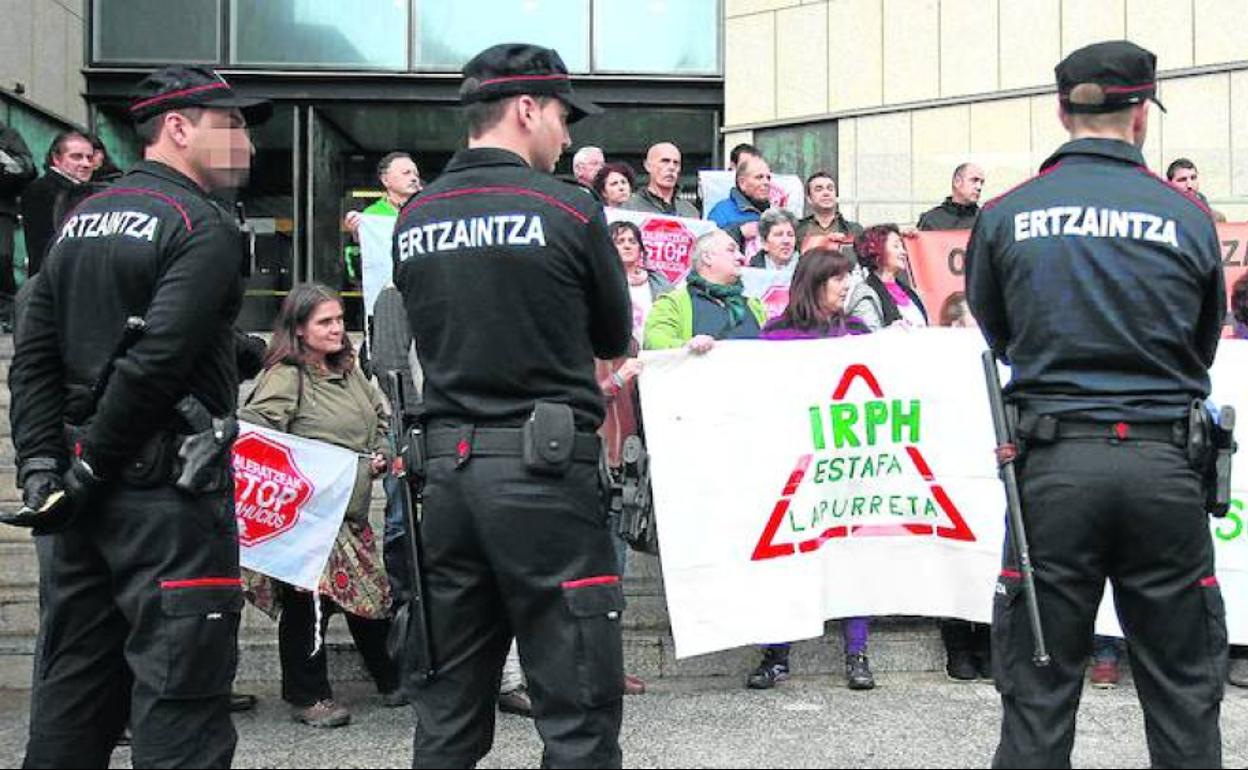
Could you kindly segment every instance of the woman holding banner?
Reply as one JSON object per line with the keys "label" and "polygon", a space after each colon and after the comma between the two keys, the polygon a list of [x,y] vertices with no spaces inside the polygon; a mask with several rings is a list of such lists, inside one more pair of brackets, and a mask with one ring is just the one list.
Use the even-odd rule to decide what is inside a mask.
{"label": "woman holding banner", "polygon": [[354,451],[359,456],[354,488],[339,533],[317,591],[310,593],[255,573],[246,574],[247,596],[261,609],[279,620],[279,645],[283,698],[294,706],[293,719],[315,727],[338,727],[350,722],[350,712],[333,701],[323,640],[329,614],[342,610],[355,643],[387,706],[407,704],[399,688],[398,669],[386,652],[390,605],[388,583],[368,516],[373,480],[387,469],[389,451],[385,407],[380,393],[360,372],[352,345],[344,330],[342,302],[331,289],[314,283],[294,286],[282,306],[266,355],[265,369],[247,403],[239,410],[241,419],[302,437],[326,442]]}
{"label": "woman holding banner", "polygon": [[850,295],[847,306],[849,314],[858,317],[874,331],[896,324],[911,327],[928,326],[927,312],[917,293],[897,278],[907,269],[907,253],[904,241],[896,225],[886,224],[869,227],[854,241],[859,263],[868,273],[864,281],[854,288]]}
{"label": "woman holding banner", "polygon": [[[816,339],[865,334],[871,331],[859,318],[844,315],[844,309],[854,263],[849,257],[837,251],[818,249],[805,254],[797,265],[790,288],[789,303],[783,313],[768,323],[763,330],[760,338],[770,340]],[[854,690],[868,690],[876,687],[866,654],[869,626],[866,617],[852,617],[841,621],[847,662],[845,666],[847,686]],[[790,643],[764,645],[762,661],[747,679],[747,687],[754,689],[768,689],[788,678]]]}

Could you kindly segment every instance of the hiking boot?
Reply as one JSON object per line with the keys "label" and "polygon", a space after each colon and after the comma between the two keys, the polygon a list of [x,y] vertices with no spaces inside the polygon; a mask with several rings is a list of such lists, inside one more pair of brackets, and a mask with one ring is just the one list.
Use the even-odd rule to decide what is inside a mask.
{"label": "hiking boot", "polygon": [[1093,662],[1090,679],[1092,687],[1100,689],[1112,689],[1120,682],[1120,675],[1118,661],[1109,659],[1100,659]]}
{"label": "hiking boot", "polygon": [[513,714],[532,719],[532,703],[524,686],[508,692],[499,694],[497,703],[500,712]]}
{"label": "hiking boot", "polygon": [[350,713],[346,708],[336,703],[331,699],[326,699],[304,708],[296,708],[292,713],[292,720],[317,728],[334,728],[347,725],[350,721]]}
{"label": "hiking boot", "polygon": [[875,681],[869,666],[867,656],[863,653],[846,655],[846,679],[848,688],[852,690],[869,690],[875,688]]}
{"label": "hiking boot", "polygon": [[946,668],[946,674],[950,680],[965,682],[975,681],[978,677],[978,672],[973,655],[969,651],[949,650]]}
{"label": "hiking boot", "polygon": [[770,689],[789,678],[789,666],[787,656],[782,657],[774,655],[769,651],[764,653],[762,660],[756,669],[749,675],[746,685],[748,689]]}
{"label": "hiking boot", "polygon": [[1239,687],[1248,687],[1248,659],[1240,658],[1230,660],[1227,680],[1229,684]]}

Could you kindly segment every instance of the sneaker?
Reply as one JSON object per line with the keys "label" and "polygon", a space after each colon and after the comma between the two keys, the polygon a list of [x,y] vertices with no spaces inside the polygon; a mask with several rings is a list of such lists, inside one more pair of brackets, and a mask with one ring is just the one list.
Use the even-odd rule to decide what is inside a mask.
{"label": "sneaker", "polygon": [[624,677],[624,691],[626,695],[637,695],[644,694],[646,690],[646,683],[638,677],[626,674]]}
{"label": "sneaker", "polygon": [[1092,687],[1100,689],[1112,689],[1119,683],[1120,677],[1118,662],[1114,660],[1104,659],[1094,660],[1090,679]]}
{"label": "sneaker", "polygon": [[396,690],[381,694],[381,701],[384,708],[395,708],[410,705],[410,701],[401,688],[394,689]]}
{"label": "sneaker", "polygon": [[875,688],[875,682],[866,655],[862,653],[846,655],[846,679],[848,688],[852,690],[870,690]]}
{"label": "sneaker", "polygon": [[978,677],[978,672],[973,655],[969,651],[951,650],[948,654],[946,672],[949,679],[956,681],[966,682],[975,681]]}
{"label": "sneaker", "polygon": [[533,717],[531,700],[525,687],[521,687],[508,692],[499,694],[497,703],[500,712],[513,714],[528,718]]}
{"label": "sneaker", "polygon": [[765,653],[763,659],[755,670],[749,675],[746,685],[748,689],[770,689],[780,682],[786,681],[789,677],[789,667],[787,658],[777,658]]}
{"label": "sneaker", "polygon": [[331,699],[325,699],[305,708],[296,708],[292,714],[292,720],[317,728],[334,728],[348,725],[351,717],[348,710]]}
{"label": "sneaker", "polygon": [[1229,684],[1239,687],[1248,687],[1248,659],[1238,658],[1230,660],[1227,680]]}

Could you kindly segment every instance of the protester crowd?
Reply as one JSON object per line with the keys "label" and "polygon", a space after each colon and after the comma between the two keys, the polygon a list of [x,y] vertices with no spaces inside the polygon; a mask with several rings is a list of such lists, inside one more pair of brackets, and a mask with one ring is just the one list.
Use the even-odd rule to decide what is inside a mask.
{"label": "protester crowd", "polygon": [[[805,178],[805,217],[772,205],[772,167],[759,149],[743,143],[729,154],[734,183],[727,197],[704,210],[715,228],[694,242],[688,276],[675,286],[649,263],[641,229],[626,218],[611,222],[608,232],[626,272],[633,309],[633,340],[627,357],[597,363],[597,377],[608,412],[602,430],[607,468],[617,476],[623,471],[622,445],[629,436],[644,436],[643,408],[637,390],[641,351],[683,348],[699,356],[724,340],[759,339],[776,341],[867,335],[889,327],[975,326],[963,293],[954,293],[938,308],[927,308],[911,283],[907,242],[917,231],[970,229],[988,181],[982,168],[968,161],[953,169],[949,196],[919,217],[917,224],[850,221],[840,208],[835,174],[821,169]],[[394,595],[404,583],[397,543],[403,526],[396,481],[386,473],[393,451],[386,433],[385,371],[400,370],[414,392],[422,377],[394,287],[386,289],[376,304],[370,358],[377,385],[366,377],[343,327],[342,300],[325,286],[294,286],[281,309],[254,393],[239,413],[247,421],[347,448],[360,456],[355,487],[319,591],[314,594],[254,574],[248,578],[249,599],[277,620],[283,696],[298,720],[319,728],[347,724],[350,714],[333,700],[322,639],[329,615],[341,612],[386,705],[403,705],[396,665],[386,648]],[[118,175],[98,137],[70,130],[57,135],[42,158],[43,174],[38,177],[34,157],[16,130],[0,125],[0,321],[11,331],[15,293],[14,234],[19,225],[25,235],[27,281],[36,276],[58,229],[76,204]],[[641,172],[593,147],[581,147],[572,158],[574,181],[606,206],[629,212],[704,219],[694,197],[679,188],[683,156],[675,144],[660,141],[649,148]],[[948,619],[940,624],[949,677],[958,680],[990,679],[989,627]],[[385,194],[362,213],[394,217],[424,186],[415,157],[397,151],[383,157],[376,171]],[[852,690],[876,686],[868,659],[870,618],[842,618],[846,682]],[[747,295],[741,276],[746,266],[770,271],[789,283],[788,307],[771,319],[758,299]],[[775,639],[745,680],[749,688],[769,689],[789,677],[789,642]],[[520,662],[513,644],[500,693],[500,709],[529,714]],[[1111,687],[1119,680],[1117,641],[1097,638],[1092,684]],[[382,550],[367,518],[373,480],[384,474],[388,505]],[[1175,186],[1202,199],[1196,165],[1182,157],[1171,163],[1165,176]],[[1237,337],[1248,337],[1248,282],[1242,278],[1232,298]],[[1232,684],[1248,687],[1248,656],[1240,649],[1228,676]],[[348,212],[343,228],[354,237],[360,226],[360,212]],[[643,681],[626,675],[625,690],[636,695],[646,689]],[[616,539],[621,575],[628,563],[626,542]]]}

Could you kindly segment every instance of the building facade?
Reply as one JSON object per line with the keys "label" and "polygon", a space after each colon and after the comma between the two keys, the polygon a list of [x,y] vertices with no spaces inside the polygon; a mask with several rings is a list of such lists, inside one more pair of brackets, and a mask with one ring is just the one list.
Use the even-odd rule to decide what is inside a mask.
{"label": "building facade", "polygon": [[1053,68],[1064,55],[1092,41],[1129,38],[1159,56],[1159,96],[1170,112],[1153,111],[1144,153],[1151,169],[1161,174],[1173,158],[1188,157],[1199,167],[1203,194],[1232,220],[1248,220],[1248,40],[1236,31],[1248,18],[1247,0],[727,0],[725,8],[725,147],[751,140],[773,157],[773,168],[803,174],[825,167],[837,175],[843,208],[863,223],[910,222],[948,195],[952,169],[963,160],[975,161],[986,170],[985,200],[1028,178],[1066,137],[1057,119]]}
{"label": "building facade", "polygon": [[[520,41],[556,47],[572,72],[576,88],[608,108],[608,115],[589,118],[573,127],[573,150],[587,143],[603,147],[610,158],[629,161],[638,171],[648,145],[672,140],[685,151],[687,176],[717,161],[723,101],[722,0],[351,0],[0,0],[6,20],[33,6],[18,28],[0,29],[0,87],[12,91],[9,61],[50,113],[98,132],[122,168],[137,160],[141,151],[124,112],[132,87],[151,69],[169,63],[202,63],[220,70],[239,92],[275,100],[275,118],[253,133],[257,149],[250,186],[240,193],[255,241],[243,326],[266,328],[293,281],[318,280],[345,292],[350,320],[360,320],[358,258],[341,224],[346,210],[364,208],[380,191],[374,170],[379,157],[395,149],[411,152],[428,181],[463,143],[465,131],[457,106],[460,67],[476,52],[494,43]],[[570,151],[558,171],[570,175]]]}
{"label": "building facade", "polygon": [[[22,135],[40,166],[53,138],[60,131],[71,128],[84,129],[88,118],[87,107],[82,95],[85,87],[82,71],[84,55],[85,6],[83,0],[0,0],[0,122],[12,126]],[[16,262],[19,281],[24,277],[25,249],[19,228],[16,241]]]}

